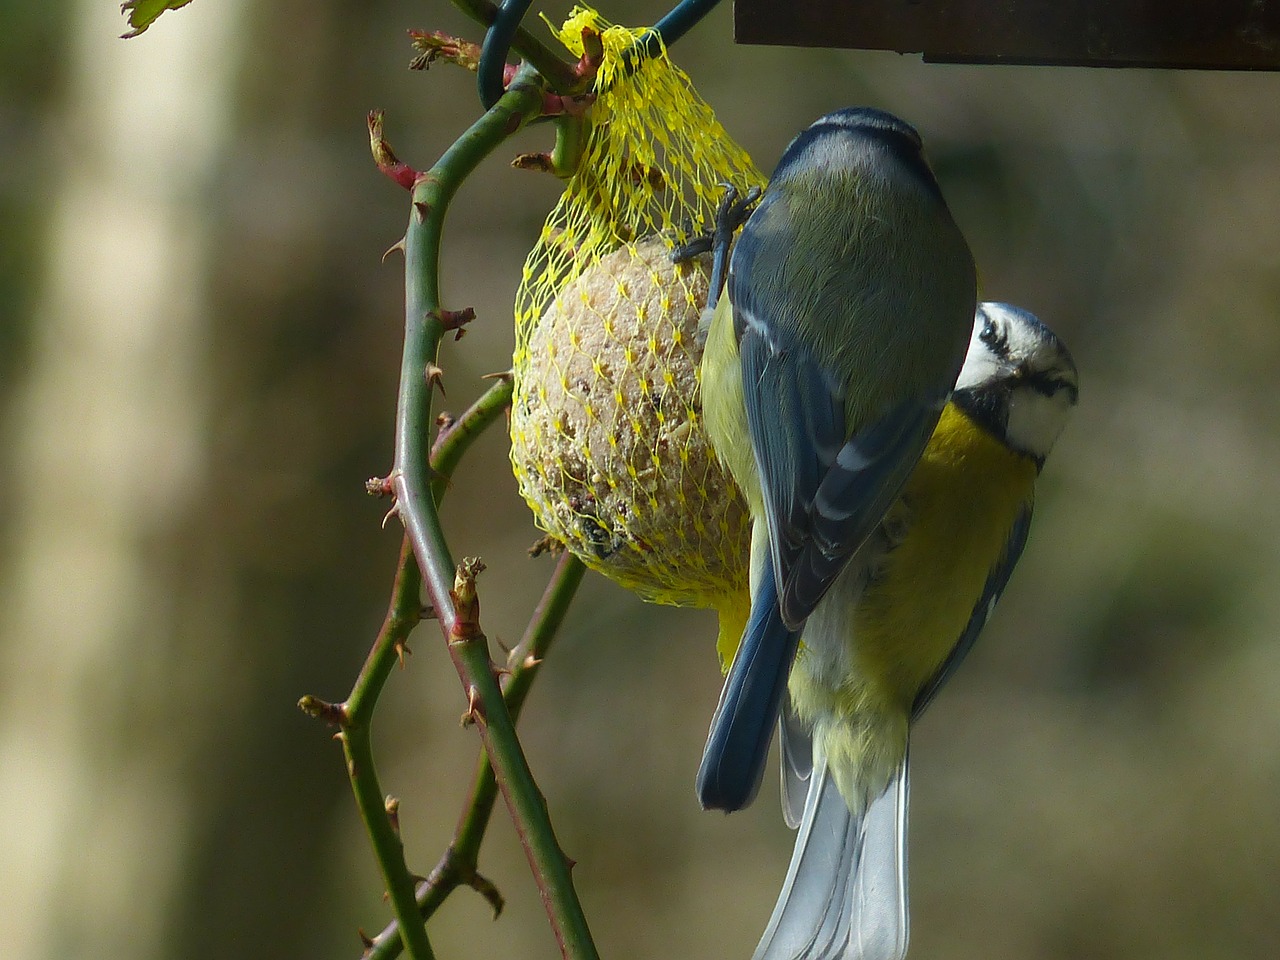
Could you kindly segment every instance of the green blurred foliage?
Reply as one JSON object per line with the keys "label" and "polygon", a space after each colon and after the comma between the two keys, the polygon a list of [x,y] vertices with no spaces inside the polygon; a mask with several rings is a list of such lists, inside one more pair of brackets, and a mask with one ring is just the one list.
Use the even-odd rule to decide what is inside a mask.
{"label": "green blurred foliage", "polygon": [[[1046,469],[1032,543],[983,641],[919,728],[913,753],[913,957],[944,960],[1272,958],[1280,938],[1280,829],[1273,814],[1280,792],[1280,650],[1277,362],[1280,358],[1280,78],[1260,75],[930,65],[890,54],[733,47],[727,4],[674,49],[722,120],[767,170],[792,134],[826,109],[872,103],[915,121],[980,265],[984,295],[1032,308],[1070,343],[1082,373],[1081,408]],[[198,509],[147,533],[147,549],[172,560],[172,609],[160,612],[180,634],[195,610],[207,619],[220,716],[204,725],[148,714],[143,684],[136,713],[104,720],[108,738],[138,727],[184,756],[190,812],[181,889],[166,892],[167,920],[155,957],[358,957],[357,925],[373,933],[388,916],[334,743],[292,706],[300,694],[344,695],[380,622],[399,540],[361,484],[389,467],[402,305],[399,262],[378,260],[404,227],[407,198],[372,168],[363,125],[368,108],[387,109],[387,134],[402,159],[425,168],[477,114],[473,76],[444,66],[409,74],[406,28],[442,29],[478,40],[481,32],[446,4],[275,2],[248,11],[236,81],[234,148],[220,158],[204,236],[211,252],[207,362],[215,377]],[[698,812],[691,782],[719,685],[710,614],[651,607],[591,576],[524,714],[523,735],[606,957],[749,957],[785,870],[791,839],[767,790],[751,810],[727,819]],[[69,22],[0,2],[0,404],[20,372],[43,260],[43,204],[56,188],[47,159],[57,154]],[[507,155],[548,147],[548,129],[533,127],[504,149],[461,190],[449,222],[444,268],[446,303],[478,310],[470,335],[444,352],[448,410],[461,410],[483,387],[480,375],[509,365],[511,300],[523,257],[558,192],[555,180],[506,168]],[[475,755],[475,733],[458,727],[464,699],[430,624],[383,698],[375,735],[383,786],[398,795],[411,869],[425,874],[449,840]],[[515,642],[551,568],[523,553],[536,536],[496,435],[486,438],[455,477],[445,520],[456,553],[484,555],[484,624],[494,641]],[[516,840],[500,809],[481,863],[510,901],[496,924],[479,898],[461,891],[431,927],[440,956],[554,957],[556,952]],[[667,4],[618,0],[603,11],[617,21],[652,22]],[[21,465],[0,456],[9,487],[26,481]],[[165,44],[166,18],[136,44]],[[139,683],[124,667],[108,688]]]}
{"label": "green blurred foliage", "polygon": [[127,16],[130,29],[124,36],[125,40],[134,37],[146,31],[157,18],[167,11],[178,9],[188,4],[192,0],[127,0],[120,7]]}
{"label": "green blurred foliage", "polygon": [[47,112],[56,105],[61,77],[58,62],[59,35],[66,27],[68,9],[61,7],[44,9],[14,0],[0,0],[0,222],[5,226],[0,232],[0,400],[2,404],[25,347],[28,330],[25,320],[31,304],[40,261],[40,243],[44,233],[41,198],[52,188],[49,163],[56,154],[56,137],[52,142],[44,137]]}

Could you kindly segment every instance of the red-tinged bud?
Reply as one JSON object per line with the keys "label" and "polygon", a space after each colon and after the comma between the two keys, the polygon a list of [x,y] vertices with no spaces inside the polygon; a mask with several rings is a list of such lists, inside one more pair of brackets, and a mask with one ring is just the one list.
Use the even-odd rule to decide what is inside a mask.
{"label": "red-tinged bud", "polygon": [[477,72],[481,49],[479,45],[438,31],[429,32],[410,29],[408,32],[412,45],[418,54],[409,62],[410,70],[425,70],[438,60],[455,64],[473,72]]}
{"label": "red-tinged bud", "polygon": [[406,164],[398,160],[389,144],[383,136],[383,112],[379,110],[369,111],[367,118],[372,156],[380,171],[406,190],[412,190],[418,178],[418,172]]}

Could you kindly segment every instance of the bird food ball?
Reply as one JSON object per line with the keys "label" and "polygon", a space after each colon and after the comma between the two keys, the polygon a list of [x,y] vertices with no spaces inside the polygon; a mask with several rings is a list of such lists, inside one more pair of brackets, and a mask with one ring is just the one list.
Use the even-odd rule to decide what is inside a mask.
{"label": "bird food ball", "polygon": [[589,565],[647,599],[670,604],[711,607],[746,588],[750,516],[732,480],[719,463],[702,429],[698,368],[702,352],[695,333],[708,290],[709,256],[673,265],[666,242],[654,236],[614,250],[559,290],[517,354],[511,424],[513,465],[523,494],[541,527]]}

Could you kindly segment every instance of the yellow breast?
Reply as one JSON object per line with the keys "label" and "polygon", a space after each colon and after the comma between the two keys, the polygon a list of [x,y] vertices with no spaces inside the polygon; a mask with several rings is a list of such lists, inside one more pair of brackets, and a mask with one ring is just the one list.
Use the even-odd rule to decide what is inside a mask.
{"label": "yellow breast", "polygon": [[1036,469],[1032,460],[1014,453],[981,429],[965,414],[949,403],[889,519],[890,524],[902,524],[906,531],[903,541],[888,554],[876,578],[860,599],[849,640],[854,658],[869,683],[880,686],[887,699],[908,710],[920,690],[939,670],[963,631],[993,567],[999,562],[1017,515],[1031,500]]}
{"label": "yellow breast", "polygon": [[857,591],[858,569],[849,569],[845,593],[839,580],[807,622],[789,685],[793,706],[802,720],[814,726],[842,795],[857,810],[882,791],[901,761],[906,745],[910,710],[917,695],[947,659],[968,622],[993,567],[999,562],[1014,522],[1031,497],[1036,471],[1033,461],[1015,454],[980,429],[960,409],[948,404],[902,495],[886,516],[886,527],[902,537],[877,566],[865,590]]}

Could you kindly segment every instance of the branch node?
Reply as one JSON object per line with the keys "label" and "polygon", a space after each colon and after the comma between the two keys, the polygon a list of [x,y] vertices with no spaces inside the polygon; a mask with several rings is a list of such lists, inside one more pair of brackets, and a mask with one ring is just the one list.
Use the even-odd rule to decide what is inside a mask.
{"label": "branch node", "polygon": [[365,490],[368,495],[381,498],[394,495],[393,477],[389,475],[385,477],[377,477],[369,478],[365,483]]}
{"label": "branch node", "polygon": [[418,172],[398,159],[383,134],[384,111],[372,109],[367,116],[367,123],[369,134],[371,151],[375,162],[381,172],[404,189],[411,191],[418,178]]}
{"label": "branch node", "polygon": [[521,153],[511,160],[511,165],[514,169],[544,173],[555,173],[555,165],[552,155],[547,152]]}
{"label": "branch node", "polygon": [[553,556],[558,556],[563,553],[565,546],[561,541],[549,535],[546,535],[535,542],[527,551],[531,558],[536,558],[544,554],[549,554]]}
{"label": "branch node", "polygon": [[631,166],[626,173],[633,184],[646,186],[655,193],[666,190],[667,186],[666,178],[661,169],[637,163]]}
{"label": "branch node", "polygon": [[480,635],[479,624],[479,603],[476,587],[476,578],[486,567],[479,558],[465,558],[456,568],[455,582],[450,594],[456,610],[456,621],[451,631],[450,642],[459,642],[474,639]]}
{"label": "branch node", "polygon": [[460,340],[466,333],[466,324],[474,320],[476,316],[474,307],[466,307],[460,310],[447,310],[442,308],[431,311],[428,315],[438,320],[442,323],[444,331],[455,331],[455,341]]}
{"label": "branch node", "polygon": [[419,224],[423,223],[426,219],[430,212],[430,206],[426,202],[420,201],[414,201],[413,206],[416,218]]}
{"label": "branch node", "polygon": [[542,116],[547,117],[559,116],[582,117],[596,100],[596,96],[593,92],[577,95],[561,95],[548,92],[543,95]]}
{"label": "branch node", "polygon": [[384,804],[390,825],[398,837],[400,834],[400,827],[398,815],[400,800],[392,795],[388,794],[385,798]]}
{"label": "branch node", "polygon": [[408,32],[412,46],[419,52],[409,62],[409,69],[426,71],[437,60],[453,64],[473,72],[477,72],[481,49],[479,45],[438,31],[429,32],[411,29]]}
{"label": "branch node", "polygon": [[345,726],[347,719],[345,705],[340,703],[331,703],[309,694],[303,696],[298,700],[297,705],[300,710],[312,718],[322,720],[330,725]]}

